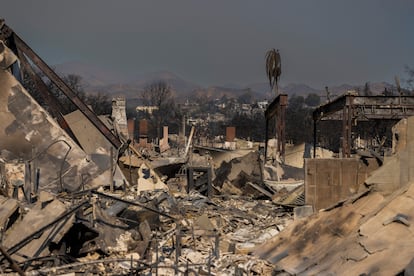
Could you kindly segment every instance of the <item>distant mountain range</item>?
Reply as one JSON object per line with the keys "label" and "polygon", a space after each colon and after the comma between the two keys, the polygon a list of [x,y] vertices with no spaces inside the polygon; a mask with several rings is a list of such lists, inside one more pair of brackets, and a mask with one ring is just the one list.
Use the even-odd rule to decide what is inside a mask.
{"label": "distant mountain range", "polygon": [[[268,83],[253,83],[242,87],[235,84],[223,86],[211,86],[206,88],[186,80],[169,71],[164,71],[154,72],[138,75],[126,75],[96,66],[78,62],[71,62],[53,66],[60,75],[75,74],[82,77],[82,84],[86,92],[93,93],[101,93],[113,96],[123,95],[128,99],[134,99],[134,103],[140,97],[140,93],[151,83],[159,81],[164,81],[171,87],[178,102],[182,102],[193,97],[200,96],[211,98],[220,98],[224,96],[231,98],[236,98],[248,92],[257,100],[270,99],[275,96],[270,90]],[[305,96],[311,93],[317,94],[323,97],[326,96],[325,88],[317,89],[311,87],[305,84],[296,83],[292,83],[285,86],[280,87],[278,91],[291,95],[298,95]],[[334,86],[328,88],[332,96],[340,95],[350,90],[355,90],[364,91],[364,84],[353,85],[343,84],[342,85]],[[391,84],[384,82],[369,83],[370,89],[373,94],[379,94],[383,92],[385,88],[390,91],[395,88]]]}

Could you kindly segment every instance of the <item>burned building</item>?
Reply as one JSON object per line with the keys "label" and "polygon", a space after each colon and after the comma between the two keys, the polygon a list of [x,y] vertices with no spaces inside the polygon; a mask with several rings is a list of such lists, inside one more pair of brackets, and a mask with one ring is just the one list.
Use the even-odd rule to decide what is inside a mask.
{"label": "burned building", "polygon": [[[123,103],[114,104],[115,109],[111,120],[97,116],[41,59],[29,46],[2,21],[0,21],[1,52],[0,57],[0,95],[2,99],[0,107],[0,152],[1,176],[0,217],[1,225],[0,266],[2,273],[16,272],[23,276],[27,273],[52,275],[69,273],[112,274],[152,274],[165,275],[221,271],[228,274],[240,269],[266,275],[273,267],[265,261],[245,255],[249,248],[279,232],[271,228],[278,224],[282,228],[289,219],[281,208],[274,208],[273,203],[253,203],[248,200],[225,200],[211,197],[213,192],[211,167],[201,166],[205,158],[192,159],[189,169],[192,182],[187,191],[170,193],[170,188],[153,168],[153,161],[145,158],[129,143],[121,129],[127,124],[122,114]],[[78,109],[74,112],[66,115],[62,114],[59,101],[48,90],[42,78],[36,74],[38,69],[65,94]],[[24,70],[34,83],[48,107],[48,112],[26,91],[20,82],[19,70]],[[146,138],[145,122],[140,125],[140,143]],[[191,151],[192,129],[186,147],[185,156]],[[206,197],[196,190],[200,187],[209,191]],[[236,260],[248,265],[239,269]],[[256,214],[250,211],[251,207],[261,211]],[[233,235],[237,231],[244,231],[245,235]],[[248,242],[258,238],[256,243]],[[260,230],[252,228],[260,225]],[[169,134],[165,131],[166,140]]]}

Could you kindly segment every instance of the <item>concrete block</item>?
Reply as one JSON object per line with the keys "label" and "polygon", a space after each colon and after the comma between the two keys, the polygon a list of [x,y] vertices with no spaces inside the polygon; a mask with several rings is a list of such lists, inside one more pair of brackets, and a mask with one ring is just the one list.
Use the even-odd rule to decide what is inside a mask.
{"label": "concrete block", "polygon": [[307,217],[313,214],[313,207],[310,205],[306,205],[302,206],[296,207],[294,209],[294,219],[296,220],[298,219]]}

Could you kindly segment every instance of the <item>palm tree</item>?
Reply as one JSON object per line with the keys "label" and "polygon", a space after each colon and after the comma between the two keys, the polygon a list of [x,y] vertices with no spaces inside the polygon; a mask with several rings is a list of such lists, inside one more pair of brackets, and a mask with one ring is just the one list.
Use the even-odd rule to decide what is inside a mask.
{"label": "palm tree", "polygon": [[274,89],[277,96],[278,94],[278,83],[281,73],[281,60],[279,52],[279,50],[271,49],[266,54],[266,73],[269,80],[270,88],[271,86],[272,92]]}

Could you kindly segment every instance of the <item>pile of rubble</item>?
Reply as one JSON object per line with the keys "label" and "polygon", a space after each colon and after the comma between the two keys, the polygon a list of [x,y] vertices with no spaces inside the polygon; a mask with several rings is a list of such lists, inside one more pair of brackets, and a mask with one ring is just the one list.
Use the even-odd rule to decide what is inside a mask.
{"label": "pile of rubble", "polygon": [[[0,274],[37,275],[99,274],[112,275],[255,275],[338,274],[367,275],[377,273],[389,275],[412,275],[414,268],[413,232],[414,182],[414,116],[403,120],[394,127],[393,156],[369,161],[365,158],[309,159],[310,147],[305,144],[289,148],[283,165],[273,156],[273,164],[266,164],[259,153],[249,146],[247,150],[229,152],[224,149],[200,148],[197,155],[191,149],[192,130],[183,155],[176,156],[168,144],[168,131],[165,127],[158,154],[146,149],[141,152],[129,142],[124,100],[116,100],[112,120],[99,118],[72,93],[12,31],[4,31],[4,22],[0,20],[0,35],[14,38],[21,59],[27,57],[66,91],[79,110],[64,116],[58,112],[53,117],[33,99],[11,72],[17,61],[15,54],[0,40]],[[333,153],[318,149],[314,155],[331,157]],[[218,150],[211,154],[202,154],[202,150]],[[42,78],[34,80],[41,88]],[[28,62],[22,61],[26,71]]]}
{"label": "pile of rubble", "polygon": [[414,269],[414,233],[413,229],[414,191],[414,179],[412,173],[414,169],[414,116],[402,120],[394,126],[393,155],[385,158],[382,166],[371,172],[369,176],[354,194],[345,199],[306,218],[297,220],[275,238],[255,248],[254,254],[277,265],[277,271],[294,275],[319,275],[323,274],[342,275],[413,275]]}
{"label": "pile of rubble", "polygon": [[[89,121],[86,115],[77,112],[65,117],[73,131],[70,136],[56,122],[31,96],[14,77],[9,70],[16,58],[3,44],[2,60],[6,61],[0,71],[0,174],[1,178],[0,187],[0,272],[4,274],[16,272],[21,275],[55,275],[73,273],[122,275],[127,274],[151,275],[192,274],[226,275],[233,274],[267,275],[272,273],[274,265],[249,254],[255,246],[275,236],[292,221],[292,208],[282,207],[266,198],[252,200],[256,196],[246,192],[238,196],[219,190],[224,184],[212,180],[214,173],[206,158],[194,156],[184,167],[184,171],[192,171],[191,179],[177,173],[175,178],[159,175],[153,167],[161,170],[162,166],[176,164],[159,160],[151,161],[142,157],[132,146],[125,143],[115,150],[105,137]],[[248,165],[232,170],[245,177],[243,181],[260,182],[257,174],[260,170],[251,171]],[[248,186],[237,177],[239,188],[244,189]],[[257,158],[257,153],[251,153],[245,159]],[[176,189],[174,179],[179,181],[181,189]],[[210,192],[202,194],[204,187]],[[114,121],[114,129],[119,129]],[[181,164],[182,158],[175,162]]]}
{"label": "pile of rubble", "polygon": [[142,275],[166,275],[186,273],[218,275],[227,275],[242,272],[252,275],[269,275],[275,267],[267,262],[249,255],[254,247],[275,236],[292,221],[291,213],[281,207],[275,206],[271,201],[227,196],[208,198],[194,191],[190,193],[171,193],[161,190],[145,192],[136,197],[136,187],[130,187],[127,192],[120,191],[112,194],[107,191],[93,189],[76,193],[55,195],[41,191],[36,201],[30,204],[26,202],[4,197],[1,198],[2,252],[8,258],[2,259],[1,272],[25,271],[32,275],[53,275],[71,272],[84,273],[124,274],[135,273]]}

